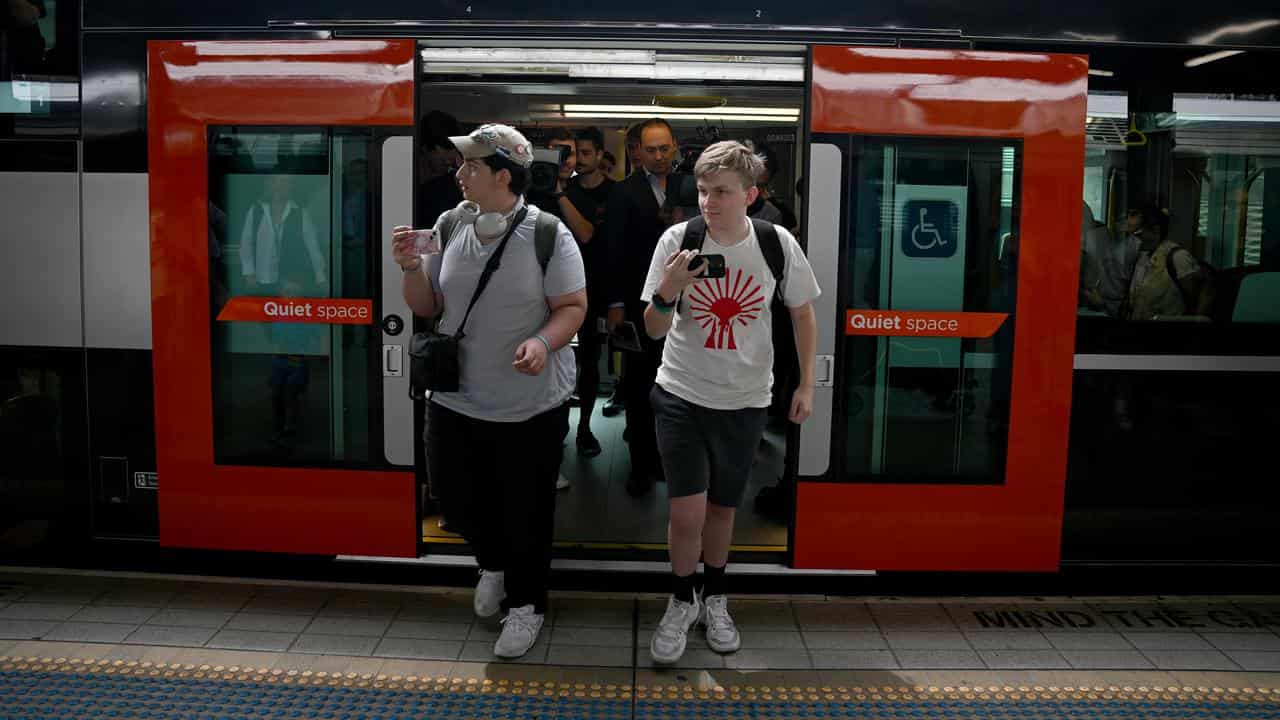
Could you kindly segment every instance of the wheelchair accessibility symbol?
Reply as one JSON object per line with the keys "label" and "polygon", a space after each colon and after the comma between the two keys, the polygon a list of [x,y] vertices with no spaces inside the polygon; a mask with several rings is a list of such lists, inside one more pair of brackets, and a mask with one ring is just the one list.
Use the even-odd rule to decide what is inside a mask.
{"label": "wheelchair accessibility symbol", "polygon": [[953,203],[940,200],[932,201],[908,201],[903,209],[902,241],[902,249],[905,256],[943,258],[954,256],[957,240],[954,224],[956,209]]}

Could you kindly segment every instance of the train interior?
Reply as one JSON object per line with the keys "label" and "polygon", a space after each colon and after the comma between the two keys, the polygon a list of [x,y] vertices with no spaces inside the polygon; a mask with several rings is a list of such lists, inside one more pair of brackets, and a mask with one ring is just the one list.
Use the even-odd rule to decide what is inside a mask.
{"label": "train interior", "polygon": [[[745,141],[770,158],[771,175],[760,184],[777,206],[803,218],[799,184],[803,158],[803,54],[747,48],[656,51],[619,48],[468,48],[423,46],[418,106],[417,225],[430,224],[440,205],[431,195],[456,164],[455,154],[430,147],[443,128],[460,128],[463,134],[488,121],[519,127],[536,147],[546,148],[555,129],[599,128],[605,138],[605,149],[616,161],[608,178],[618,182],[638,167],[627,151],[626,129],[650,117],[666,118],[677,132],[676,170],[690,172],[698,153],[709,144],[726,139]],[[638,499],[624,490],[630,468],[625,413],[610,402],[625,365],[624,355],[610,345],[600,356],[598,398],[587,411],[576,393],[566,440],[556,518],[556,543],[562,548],[660,551],[666,543],[666,490],[663,482]],[[735,526],[734,551],[778,556],[787,549],[789,492],[779,484],[784,474],[788,423],[773,419],[757,452],[752,474]],[[429,502],[422,518],[423,543],[437,548],[459,540],[444,529]],[[589,429],[602,447],[599,455],[587,456],[577,450],[581,413],[590,412]],[[696,213],[696,196],[685,195],[680,205]]]}

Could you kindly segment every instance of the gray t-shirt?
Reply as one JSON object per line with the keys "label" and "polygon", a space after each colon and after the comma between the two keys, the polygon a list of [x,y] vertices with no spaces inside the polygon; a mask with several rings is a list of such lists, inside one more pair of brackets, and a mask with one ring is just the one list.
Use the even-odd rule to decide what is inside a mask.
{"label": "gray t-shirt", "polygon": [[[534,240],[536,219],[540,211],[533,205],[508,242],[499,266],[470,314],[460,346],[460,392],[450,393],[433,392],[430,401],[469,417],[494,422],[521,422],[566,402],[576,383],[574,352],[567,346],[549,355],[547,365],[539,375],[531,376],[519,372],[512,366],[518,346],[541,330],[551,315],[546,298],[573,293],[585,288],[585,274],[579,249],[569,229],[561,222],[558,230],[555,249],[544,276],[536,256]],[[459,326],[487,261],[500,243],[497,239],[487,245],[480,243],[471,225],[458,225],[442,253],[428,257],[427,270],[433,286],[444,298],[444,310],[438,330],[451,335]]]}

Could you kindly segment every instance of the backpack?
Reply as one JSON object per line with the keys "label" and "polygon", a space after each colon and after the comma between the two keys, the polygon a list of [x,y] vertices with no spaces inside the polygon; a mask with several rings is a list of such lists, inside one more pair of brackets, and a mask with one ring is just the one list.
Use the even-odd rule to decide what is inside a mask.
{"label": "backpack", "polygon": [[[551,213],[540,210],[536,220],[535,235],[534,239],[536,256],[544,277],[550,261],[554,253],[560,220]],[[456,229],[460,220],[458,210],[454,208],[443,214],[439,222],[439,230],[442,254],[447,243]]]}
{"label": "backpack", "polygon": [[[1166,271],[1174,285],[1178,288],[1183,300],[1186,314],[1214,318],[1214,309],[1219,272],[1215,267],[1196,256],[1189,250],[1179,245],[1175,247],[1167,253],[1165,259]],[[1197,263],[1202,275],[1201,285],[1198,295],[1193,297],[1179,280],[1174,263],[1174,255],[1179,252],[1185,252]]]}
{"label": "backpack", "polygon": [[[772,399],[769,411],[772,415],[785,417],[789,415],[792,396],[799,382],[800,372],[798,355],[796,349],[790,312],[783,300],[786,262],[782,245],[774,223],[751,218],[762,254],[775,280],[775,291],[771,302],[773,358],[773,378]],[[705,240],[706,228],[705,219],[699,214],[687,222],[680,250],[701,250]]]}

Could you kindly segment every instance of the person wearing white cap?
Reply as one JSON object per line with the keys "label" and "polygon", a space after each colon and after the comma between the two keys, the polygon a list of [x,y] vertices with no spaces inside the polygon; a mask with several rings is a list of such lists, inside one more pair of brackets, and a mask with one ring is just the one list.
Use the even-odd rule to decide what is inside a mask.
{"label": "person wearing white cap", "polygon": [[[455,176],[469,205],[444,214],[435,224],[441,242],[426,256],[415,254],[413,229],[401,225],[393,229],[392,256],[404,271],[403,295],[415,315],[439,319],[438,332],[453,336],[463,329],[459,343],[459,380],[457,392],[432,392],[427,407],[427,468],[451,523],[457,518],[463,535],[473,547],[481,573],[474,600],[475,612],[483,618],[507,610],[494,653],[506,658],[523,656],[536,641],[546,612],[556,488],[563,442],[568,432],[568,400],[575,385],[575,358],[568,344],[583,322],[587,303],[583,262],[570,230],[555,219],[555,243],[547,258],[540,255],[536,238],[540,211],[523,200],[531,179],[532,148],[524,135],[506,125],[484,125],[466,136],[450,138],[465,160]],[[480,287],[481,274],[496,255],[491,281]]]}

